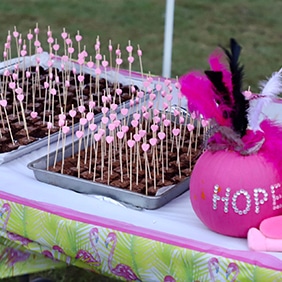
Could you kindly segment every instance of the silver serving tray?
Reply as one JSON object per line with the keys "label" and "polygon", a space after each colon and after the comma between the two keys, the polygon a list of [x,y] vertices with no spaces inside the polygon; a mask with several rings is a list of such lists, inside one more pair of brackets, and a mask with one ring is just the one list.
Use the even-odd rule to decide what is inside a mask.
{"label": "silver serving tray", "polygon": [[[0,153],[0,165],[7,162],[14,160],[22,156],[40,148],[47,146],[48,142],[48,137],[44,137],[37,140],[27,145],[21,146],[18,148],[9,152]],[[0,74],[6,69],[11,69],[16,64],[22,63],[22,60],[19,62],[17,58],[16,59],[12,59],[8,62],[4,63],[0,63]],[[40,55],[40,64],[43,68],[47,68],[47,64],[49,57],[48,53],[44,52],[44,53]],[[35,54],[34,56],[28,57],[25,62],[26,67],[35,65]],[[119,114],[122,106],[128,108],[130,101],[126,101],[117,107],[116,113]],[[50,135],[50,143],[56,142],[58,139],[58,132],[57,132]],[[102,114],[96,114],[95,117],[95,123],[99,123],[102,117]],[[85,72],[94,75],[94,71],[85,66],[83,68]],[[142,81],[143,80],[134,78],[131,82],[138,84],[139,87]],[[56,62],[55,60],[55,67],[60,68],[60,61],[58,57]],[[123,79],[123,83],[128,82],[128,77],[124,75]],[[72,65],[70,61],[70,64],[78,69],[80,66],[76,63],[72,63]],[[145,99],[148,99],[148,95],[144,95],[144,97],[140,100],[141,104]],[[77,130],[79,126],[78,124],[74,124],[74,129]],[[133,107],[129,113],[134,112],[135,107]]]}
{"label": "silver serving tray", "polygon": [[[21,146],[18,148],[9,152],[3,153],[0,154],[0,164],[2,164],[13,160],[31,152],[48,145],[48,136],[45,137],[37,140],[29,144]],[[57,141],[58,140],[59,132],[57,132],[50,135],[50,144]],[[79,125],[77,124],[75,125],[74,126],[74,130],[77,130]]]}
{"label": "silver serving tray", "polygon": [[[156,196],[148,196],[134,192],[96,182],[85,180],[77,177],[71,176],[49,171],[46,169],[47,165],[47,155],[31,162],[26,166],[30,169],[33,170],[35,178],[42,182],[70,190],[85,194],[94,194],[111,198],[117,201],[125,204],[130,207],[140,209],[147,209],[151,210],[159,208],[189,189],[189,177],[185,179],[181,182],[173,186],[160,188]],[[72,144],[65,147],[65,159],[72,155]],[[49,154],[49,160],[50,166],[54,161],[56,152],[55,151]],[[62,160],[62,152],[60,149],[56,157],[58,162]],[[78,140],[74,144],[74,149],[76,153],[78,150]],[[82,143],[82,150],[84,141]]]}

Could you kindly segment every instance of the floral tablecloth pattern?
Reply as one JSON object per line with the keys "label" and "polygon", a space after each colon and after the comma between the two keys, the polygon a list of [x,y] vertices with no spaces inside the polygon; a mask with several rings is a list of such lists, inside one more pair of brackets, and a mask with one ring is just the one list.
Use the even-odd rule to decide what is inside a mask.
{"label": "floral tablecloth pattern", "polygon": [[118,225],[114,228],[105,225],[92,224],[67,218],[16,202],[0,199],[0,279],[26,273],[31,273],[45,269],[72,265],[97,272],[112,277],[126,281],[218,281],[282,281],[282,271],[263,267],[222,256],[190,249],[145,237],[138,236],[129,232],[121,231]]}

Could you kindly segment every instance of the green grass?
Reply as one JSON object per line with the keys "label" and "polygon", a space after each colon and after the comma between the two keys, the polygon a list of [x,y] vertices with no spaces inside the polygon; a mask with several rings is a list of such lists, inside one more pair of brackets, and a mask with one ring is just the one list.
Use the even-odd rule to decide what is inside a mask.
{"label": "green grass", "polygon": [[[253,90],[257,90],[258,82],[269,76],[281,67],[282,17],[281,18],[282,1],[274,0],[175,0],[175,15],[172,66],[172,77],[179,76],[192,69],[205,69],[207,65],[207,57],[219,44],[227,47],[230,37],[236,38],[243,48],[241,60],[245,67],[245,87],[251,86]],[[59,38],[64,26],[73,38],[78,29],[89,52],[94,54],[93,45],[98,35],[105,49],[111,39],[114,46],[120,45],[124,49],[130,39],[135,48],[139,43],[143,52],[143,61],[144,71],[159,75],[162,73],[162,64],[164,32],[165,0],[44,0],[0,0],[0,24],[1,28],[0,39],[0,52],[2,52],[8,30],[13,31],[15,26],[25,37],[29,30],[34,28],[37,21],[42,32],[45,36],[48,25],[52,29],[54,36]],[[62,281],[99,281],[96,275],[76,268],[72,268],[44,273],[44,275]],[[138,63],[133,67],[139,71]],[[8,281],[17,281],[13,278]],[[75,280],[70,279],[75,276]]]}
{"label": "green grass", "polygon": [[[229,0],[175,0],[175,18],[172,63],[172,77],[179,76],[189,70],[197,68],[202,69],[207,67],[207,57],[219,44],[227,47],[230,36],[236,38],[243,48],[241,60],[245,67],[245,84],[256,88],[259,81],[271,75],[272,72],[280,68],[281,19],[280,13],[282,6],[282,2],[277,0],[271,0],[267,2],[260,0],[239,0],[235,1]],[[110,39],[115,47],[119,44],[124,48],[130,39],[134,47],[140,44],[143,54],[143,63],[145,71],[160,75],[162,71],[165,7],[165,0],[96,0],[92,1],[82,0],[50,0],[46,1],[40,0],[0,0],[0,24],[1,28],[0,41],[4,43],[8,30],[14,31],[14,25],[25,36],[29,29],[33,29],[37,21],[44,36],[48,26],[52,29],[54,37],[59,37],[64,26],[73,37],[78,29],[84,38],[83,42],[89,52],[93,50],[93,45],[97,36],[99,35],[102,45],[106,48]],[[139,70],[137,63],[134,69]]]}

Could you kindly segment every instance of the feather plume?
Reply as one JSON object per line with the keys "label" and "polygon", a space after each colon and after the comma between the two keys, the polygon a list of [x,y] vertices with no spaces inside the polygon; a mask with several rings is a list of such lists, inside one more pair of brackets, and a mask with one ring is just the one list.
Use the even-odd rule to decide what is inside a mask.
{"label": "feather plume", "polygon": [[229,60],[229,64],[232,76],[233,93],[234,103],[233,113],[232,114],[233,128],[235,132],[239,133],[241,137],[245,135],[248,124],[247,111],[249,106],[249,102],[245,98],[242,92],[243,67],[239,63],[239,58],[241,50],[241,46],[237,43],[235,39],[231,38],[230,43],[230,48],[231,52],[223,47],[223,49]]}
{"label": "feather plume", "polygon": [[[209,57],[210,66],[212,70],[205,72],[206,78],[202,74],[192,73],[188,74],[180,79],[180,84],[182,84],[182,92],[188,99],[189,110],[194,109],[200,113],[206,118],[213,118],[217,122],[219,126],[230,126],[240,137],[244,136],[247,128],[248,122],[247,116],[248,102],[242,93],[242,87],[243,67],[238,63],[241,47],[234,39],[230,39],[230,51],[222,47],[223,53],[215,52]],[[224,62],[222,54],[227,55],[230,70],[227,69]],[[209,84],[207,78],[210,82]]]}
{"label": "feather plume", "polygon": [[187,97],[188,103],[188,107],[190,111],[194,111],[202,115],[206,119],[214,119],[218,125],[225,126],[230,126],[229,120],[225,118],[217,104],[214,95],[214,91],[212,85],[207,76],[199,72],[190,72],[180,78],[181,90],[182,94]]}
{"label": "feather plume", "polygon": [[[243,155],[260,154],[277,172],[279,176],[282,176],[282,126],[266,118],[261,122],[259,119],[263,109],[269,102],[278,100],[278,96],[282,91],[282,68],[277,72],[272,75],[270,79],[260,83],[261,93],[252,97],[244,96],[242,92],[243,67],[239,63],[239,59],[241,47],[234,39],[230,39],[230,51],[221,47],[227,57],[230,71],[224,63],[222,54],[218,53],[213,53],[209,58],[210,69],[204,73],[196,72],[191,72],[185,75],[180,78],[181,91],[183,95],[187,97],[189,110],[195,111],[206,119],[213,119],[215,122],[211,128],[210,134],[207,141],[207,148],[212,151],[223,150],[233,150]],[[247,130],[248,123],[252,129]]]}
{"label": "feather plume", "polygon": [[248,113],[248,116],[249,124],[252,130],[256,131],[260,129],[260,123],[261,121],[260,116],[263,110],[271,101],[275,101],[278,96],[282,91],[282,67],[278,72],[274,72],[271,77],[267,80],[260,82],[260,87],[261,91],[259,95],[257,95],[255,99],[251,99],[250,101],[250,105]]}

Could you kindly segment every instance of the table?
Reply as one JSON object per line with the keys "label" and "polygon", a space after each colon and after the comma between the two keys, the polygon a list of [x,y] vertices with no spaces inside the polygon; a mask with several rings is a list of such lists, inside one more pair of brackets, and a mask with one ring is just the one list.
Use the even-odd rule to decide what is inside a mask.
{"label": "table", "polygon": [[[217,234],[207,229],[199,220],[194,213],[190,204],[188,191],[159,209],[155,210],[134,210],[103,197],[89,196],[36,181],[31,170],[27,169],[26,165],[31,161],[46,154],[46,148],[42,148],[15,160],[1,165],[0,170],[1,179],[0,188],[0,203],[1,248],[0,278],[31,272],[53,267],[60,267],[71,264],[82,268],[95,270],[105,275],[116,277],[128,275],[128,280],[155,281],[210,281],[214,278],[229,281],[237,276],[238,281],[267,281],[281,281],[282,273],[282,253],[262,253],[249,251],[246,239],[232,238]],[[227,277],[228,266],[233,273]]]}
{"label": "table", "polygon": [[[27,163],[47,154],[45,147],[32,152],[17,159],[0,165],[0,278],[40,271],[46,269],[73,265],[86,269],[92,270],[111,277],[134,281],[236,281],[282,281],[282,254],[255,252],[249,250],[246,239],[233,238],[214,233],[206,228],[196,216],[191,206],[188,191],[157,210],[132,209],[110,199],[93,195],[85,195],[39,182],[35,178],[32,171],[27,168]],[[279,107],[274,109],[272,104],[265,113],[277,119],[281,117]],[[161,81],[156,76],[155,81]],[[56,147],[53,143],[51,150]]]}

